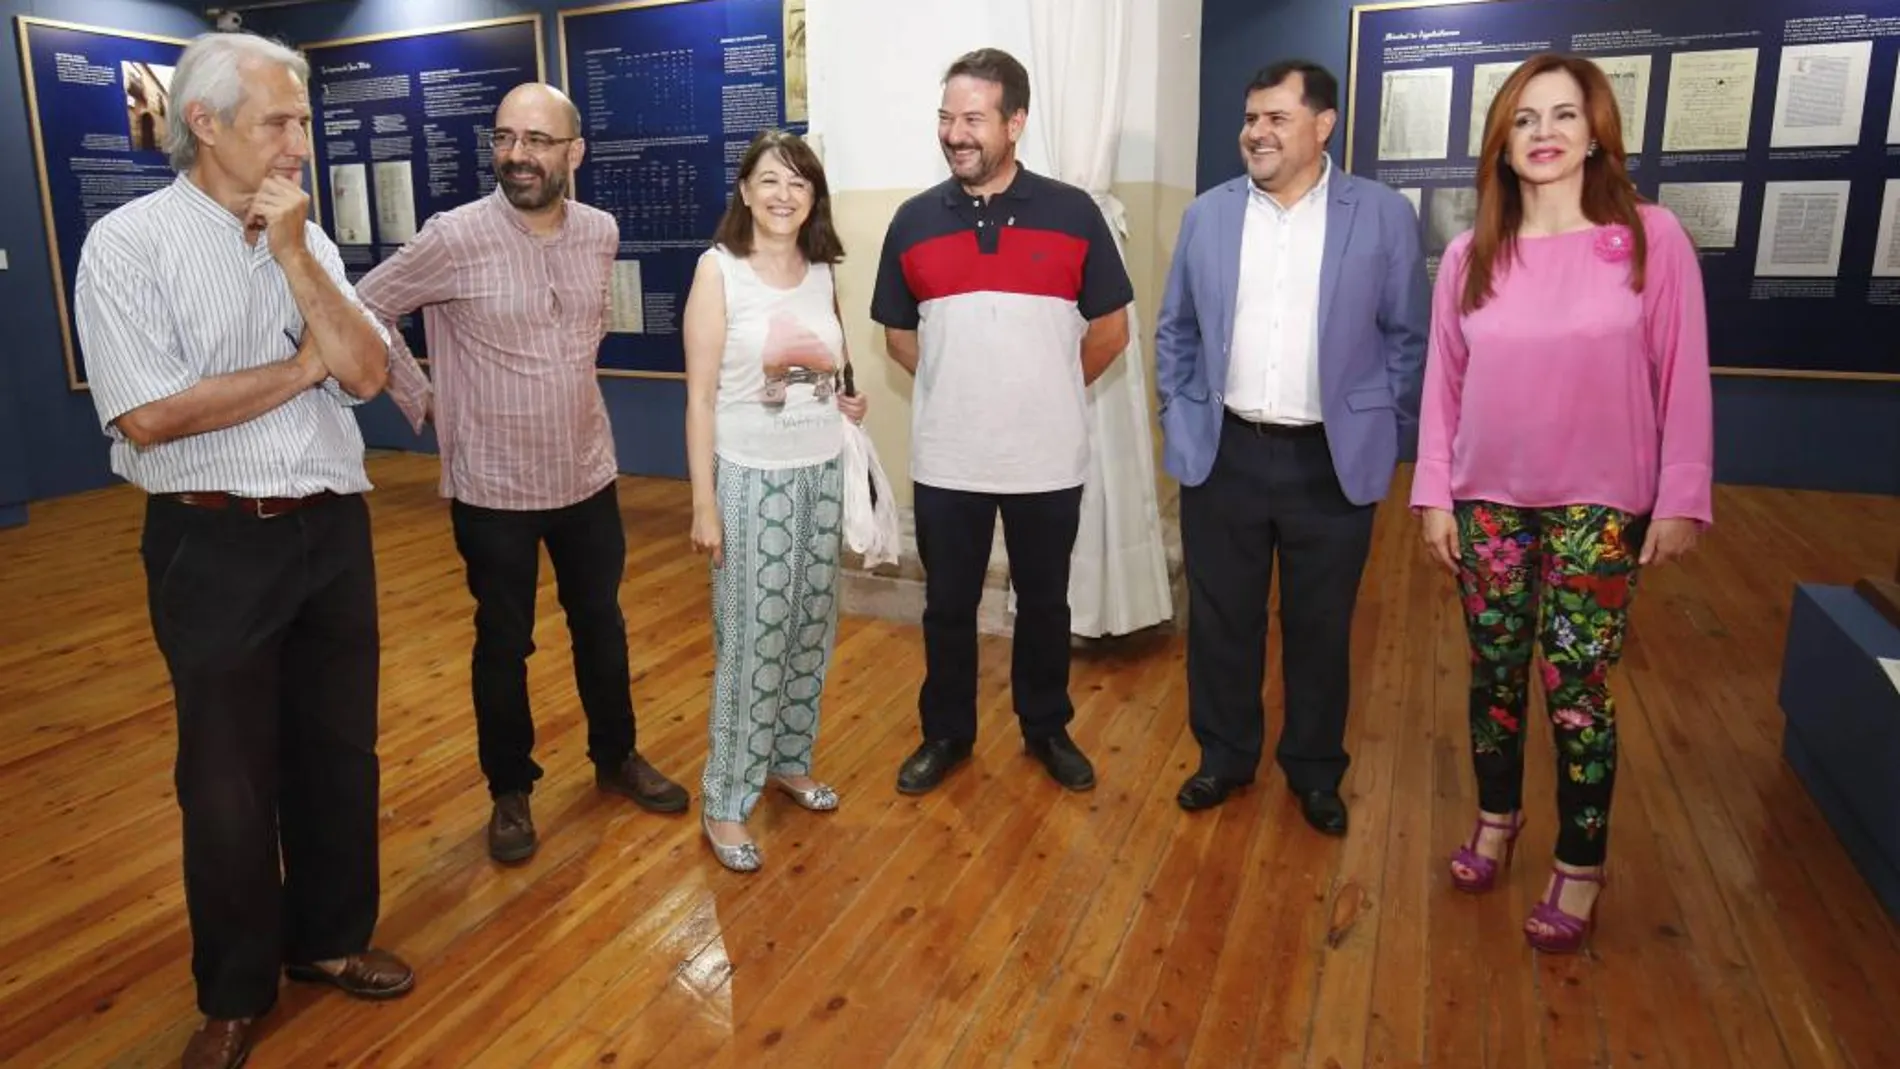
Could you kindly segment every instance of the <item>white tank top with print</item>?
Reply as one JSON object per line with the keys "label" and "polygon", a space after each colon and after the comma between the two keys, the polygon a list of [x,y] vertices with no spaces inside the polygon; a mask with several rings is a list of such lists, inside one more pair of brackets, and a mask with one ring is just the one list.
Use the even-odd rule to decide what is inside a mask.
{"label": "white tank top with print", "polygon": [[723,279],[726,311],[726,335],[716,403],[715,451],[733,464],[756,469],[781,469],[822,463],[840,455],[843,437],[843,417],[836,407],[835,394],[842,388],[843,332],[835,310],[833,273],[829,264],[810,263],[800,284],[786,290],[768,284],[748,262],[717,246],[703,254],[716,258]]}

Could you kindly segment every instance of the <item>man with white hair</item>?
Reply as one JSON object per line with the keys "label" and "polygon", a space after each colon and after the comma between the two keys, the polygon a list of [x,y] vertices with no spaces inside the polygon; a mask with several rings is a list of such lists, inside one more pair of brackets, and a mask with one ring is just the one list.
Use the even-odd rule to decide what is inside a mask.
{"label": "man with white hair", "polygon": [[175,782],[183,820],[184,879],[199,1005],[208,1020],[185,1048],[184,1069],[232,1069],[248,1057],[255,1023],[276,1001],[278,971],[370,998],[397,997],[414,984],[407,964],[368,945],[378,914],[378,621],[362,438],[348,407],[378,394],[387,378],[387,332],[361,308],[330,239],[305,223],[309,201],[300,183],[310,152],[307,65],[296,53],[252,35],[208,33],[188,46],[175,69],[166,141],[176,181],[103,217],[87,235],[74,286],[77,327],[113,470],[148,493],[142,545],[153,631],[173,680],[178,736]]}

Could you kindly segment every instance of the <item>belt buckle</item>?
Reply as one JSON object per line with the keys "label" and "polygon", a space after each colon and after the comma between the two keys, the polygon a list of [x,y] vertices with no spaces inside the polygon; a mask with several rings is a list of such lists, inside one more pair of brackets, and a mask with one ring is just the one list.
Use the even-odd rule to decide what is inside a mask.
{"label": "belt buckle", "polygon": [[296,503],[294,499],[259,498],[252,501],[248,509],[257,518],[265,520],[277,517],[288,513],[294,510]]}

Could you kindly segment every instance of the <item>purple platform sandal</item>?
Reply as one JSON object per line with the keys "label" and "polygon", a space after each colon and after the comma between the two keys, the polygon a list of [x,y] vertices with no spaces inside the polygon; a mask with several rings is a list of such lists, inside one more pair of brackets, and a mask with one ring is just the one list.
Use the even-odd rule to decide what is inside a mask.
{"label": "purple platform sandal", "polygon": [[1507,866],[1514,854],[1516,841],[1524,823],[1522,810],[1517,810],[1508,823],[1488,819],[1481,813],[1469,842],[1461,846],[1451,859],[1454,866],[1462,866],[1475,874],[1471,879],[1463,878],[1454,867],[1451,874],[1453,885],[1459,890],[1469,893],[1483,893],[1492,889],[1499,869],[1499,860],[1485,857],[1477,852],[1476,845],[1485,827],[1507,831],[1502,861]]}
{"label": "purple platform sandal", "polygon": [[1534,906],[1529,919],[1551,929],[1551,934],[1541,934],[1526,926],[1525,935],[1528,943],[1534,950],[1555,954],[1575,953],[1582,949],[1592,928],[1597,900],[1593,900],[1589,914],[1580,918],[1564,912],[1557,906],[1564,886],[1571,881],[1606,884],[1602,871],[1592,874],[1576,874],[1553,868],[1554,882],[1547,898]]}

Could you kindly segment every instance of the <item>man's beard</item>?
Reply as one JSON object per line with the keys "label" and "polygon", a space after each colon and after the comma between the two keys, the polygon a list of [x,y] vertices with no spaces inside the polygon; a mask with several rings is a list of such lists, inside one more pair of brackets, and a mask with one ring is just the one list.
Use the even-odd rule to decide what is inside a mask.
{"label": "man's beard", "polygon": [[[542,168],[512,165],[500,171],[498,175],[503,192],[511,204],[520,209],[531,211],[543,209],[565,197],[568,186],[568,176],[564,173],[554,173]],[[518,188],[509,183],[510,174],[526,177],[536,177],[541,179],[538,189],[530,187]]]}
{"label": "man's beard", "polygon": [[[996,175],[999,165],[997,157],[991,155],[981,143],[973,143],[966,145],[956,145],[940,142],[943,152],[953,174],[963,183],[981,186]],[[957,172],[956,150],[967,149],[975,149],[974,173],[966,176]]]}

